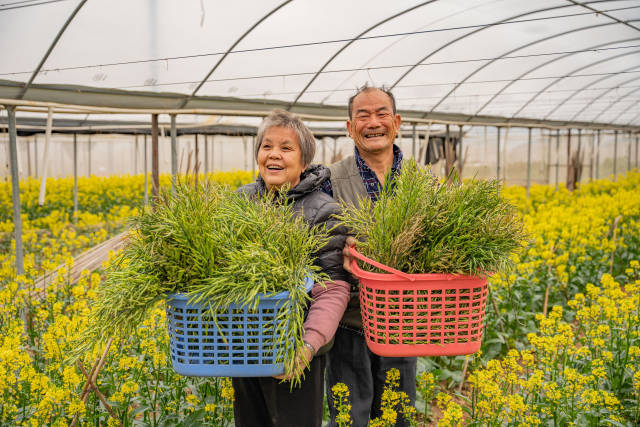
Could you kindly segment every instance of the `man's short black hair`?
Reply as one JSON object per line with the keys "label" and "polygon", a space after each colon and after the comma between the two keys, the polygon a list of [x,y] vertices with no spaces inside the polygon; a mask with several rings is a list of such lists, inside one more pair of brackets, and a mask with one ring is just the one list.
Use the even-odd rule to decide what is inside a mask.
{"label": "man's short black hair", "polygon": [[392,92],[384,86],[380,87],[373,86],[369,86],[366,84],[357,89],[356,93],[349,98],[348,103],[348,109],[349,119],[352,120],[352,112],[353,102],[355,98],[361,93],[373,90],[378,90],[386,94],[390,98],[392,106],[392,110],[394,117],[396,114],[396,105],[395,98]]}

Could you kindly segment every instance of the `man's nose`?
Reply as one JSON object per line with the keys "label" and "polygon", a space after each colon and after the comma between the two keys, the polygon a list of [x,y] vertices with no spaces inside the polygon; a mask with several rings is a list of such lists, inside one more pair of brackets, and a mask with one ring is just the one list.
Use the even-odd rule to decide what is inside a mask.
{"label": "man's nose", "polygon": [[370,128],[376,128],[380,126],[380,121],[376,115],[371,115],[369,118],[367,125]]}

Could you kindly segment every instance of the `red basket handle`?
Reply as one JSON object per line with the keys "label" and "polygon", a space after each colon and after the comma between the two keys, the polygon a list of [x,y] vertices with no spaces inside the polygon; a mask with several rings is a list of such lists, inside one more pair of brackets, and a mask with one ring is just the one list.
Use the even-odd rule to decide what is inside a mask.
{"label": "red basket handle", "polygon": [[[412,282],[416,280],[411,274],[405,273],[371,259],[360,253],[355,249],[355,246],[349,246],[348,249],[351,255],[355,258],[367,263],[380,269],[396,275],[401,277]],[[357,268],[358,266],[354,259],[352,262]]]}

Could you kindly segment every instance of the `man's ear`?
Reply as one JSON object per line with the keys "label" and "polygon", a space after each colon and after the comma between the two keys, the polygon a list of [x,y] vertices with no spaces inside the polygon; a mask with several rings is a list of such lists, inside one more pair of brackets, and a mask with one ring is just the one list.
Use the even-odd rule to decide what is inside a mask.
{"label": "man's ear", "polygon": [[349,136],[352,137],[352,131],[350,119],[346,121],[346,126]]}
{"label": "man's ear", "polygon": [[396,114],[395,119],[397,129],[399,129],[402,122],[402,119],[400,114]]}

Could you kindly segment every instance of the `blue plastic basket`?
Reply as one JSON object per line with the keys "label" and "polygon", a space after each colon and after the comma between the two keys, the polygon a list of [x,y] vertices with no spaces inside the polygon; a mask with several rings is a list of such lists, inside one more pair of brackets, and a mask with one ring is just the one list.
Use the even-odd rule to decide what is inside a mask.
{"label": "blue plastic basket", "polygon": [[[271,296],[258,295],[259,302],[256,311],[250,311],[249,307],[239,308],[235,305],[229,306],[226,312],[217,314],[217,323],[210,317],[206,317],[206,310],[201,304],[189,304],[186,296],[182,294],[172,294],[167,299],[167,311],[170,351],[174,370],[181,375],[209,377],[221,376],[230,377],[251,377],[280,375],[284,372],[284,367],[275,360],[278,348],[274,344],[284,331],[273,330],[278,309],[288,301],[289,292],[282,292]],[[314,282],[307,277],[304,284],[307,291],[311,290]]]}

